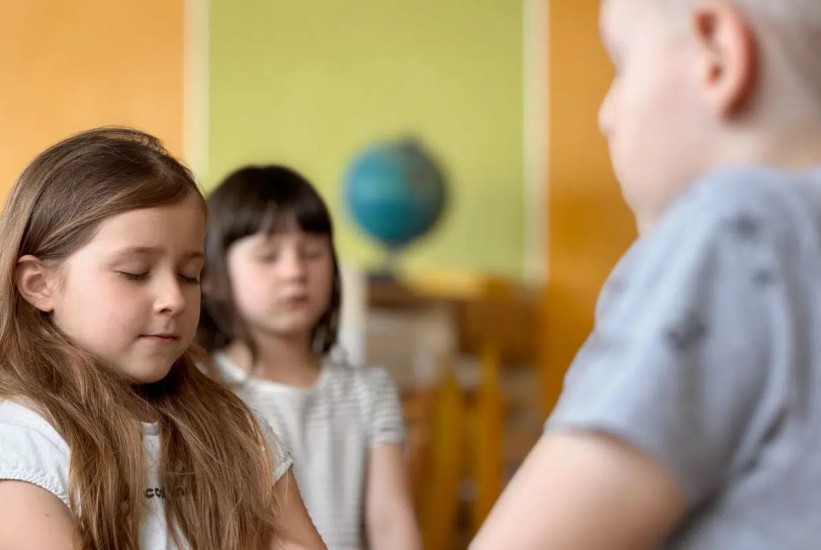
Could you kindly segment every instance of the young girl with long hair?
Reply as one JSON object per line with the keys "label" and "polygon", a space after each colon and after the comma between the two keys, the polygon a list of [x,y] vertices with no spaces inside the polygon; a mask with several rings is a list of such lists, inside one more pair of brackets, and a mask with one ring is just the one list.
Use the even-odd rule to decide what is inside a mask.
{"label": "young girl with long hair", "polygon": [[266,424],[258,420],[238,398],[198,370],[191,348],[198,321],[206,205],[190,173],[150,135],[124,128],[103,128],[82,133],[56,144],[36,157],[14,184],[0,221],[0,533],[3,548],[26,548],[123,550],[180,548],[219,549],[325,548],[306,514],[290,470],[291,458]]}

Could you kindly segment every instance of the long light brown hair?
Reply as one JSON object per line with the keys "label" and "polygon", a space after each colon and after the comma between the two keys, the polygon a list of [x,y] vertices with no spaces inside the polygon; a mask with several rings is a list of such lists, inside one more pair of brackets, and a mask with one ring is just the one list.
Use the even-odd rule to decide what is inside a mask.
{"label": "long light brown hair", "polygon": [[18,400],[31,404],[49,419],[71,448],[69,491],[77,543],[82,549],[139,549],[139,530],[145,509],[146,471],[140,418],[147,413],[158,420],[161,446],[159,479],[167,490],[166,513],[171,534],[176,540],[178,532],[195,550],[271,548],[277,529],[272,472],[275,459],[255,418],[236,396],[198,371],[191,348],[175,362],[166,378],[154,384],[134,386],[62,334],[49,317],[25,301],[16,288],[14,273],[18,258],[27,254],[56,265],[92,239],[100,222],[110,216],[136,209],[176,204],[191,194],[203,199],[190,173],[164,149],[157,139],[139,131],[122,128],[103,128],[85,132],[60,142],[39,155],[19,177],[4,207],[0,228],[0,398]]}

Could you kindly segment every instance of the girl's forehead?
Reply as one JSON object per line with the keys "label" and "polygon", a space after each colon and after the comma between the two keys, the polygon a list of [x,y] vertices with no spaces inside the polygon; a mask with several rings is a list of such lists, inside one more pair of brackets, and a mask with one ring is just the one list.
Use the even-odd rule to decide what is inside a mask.
{"label": "girl's forehead", "polygon": [[137,247],[181,247],[202,249],[205,227],[205,211],[194,197],[175,204],[131,210],[110,216],[101,221],[89,244],[108,248]]}

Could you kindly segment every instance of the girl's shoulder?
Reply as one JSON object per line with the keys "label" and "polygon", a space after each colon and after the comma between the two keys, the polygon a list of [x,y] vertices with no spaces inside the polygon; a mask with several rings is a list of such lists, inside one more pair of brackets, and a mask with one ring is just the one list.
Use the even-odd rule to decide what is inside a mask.
{"label": "girl's shoulder", "polygon": [[257,410],[252,408],[251,411],[255,417],[265,438],[265,442],[272,457],[272,472],[274,482],[277,482],[293,465],[293,458],[285,444],[266,419],[264,414]]}
{"label": "girl's shoulder", "polygon": [[341,386],[353,391],[364,392],[373,395],[380,395],[386,391],[395,392],[396,388],[389,374],[385,368],[374,365],[361,365],[353,364],[346,360],[335,358],[329,358],[324,365],[325,371],[323,377],[328,384],[334,386]]}
{"label": "girl's shoulder", "polygon": [[342,382],[329,392],[342,407],[348,406],[361,412],[367,420],[368,447],[372,448],[378,445],[401,443],[405,437],[404,423],[399,394],[387,370],[377,366],[359,366],[343,363],[330,366],[331,371],[338,374]]}
{"label": "girl's shoulder", "polygon": [[0,399],[0,435],[4,440],[8,435],[18,433],[37,434],[37,438],[50,443],[57,448],[68,450],[68,445],[51,423],[33,404],[24,399]]}

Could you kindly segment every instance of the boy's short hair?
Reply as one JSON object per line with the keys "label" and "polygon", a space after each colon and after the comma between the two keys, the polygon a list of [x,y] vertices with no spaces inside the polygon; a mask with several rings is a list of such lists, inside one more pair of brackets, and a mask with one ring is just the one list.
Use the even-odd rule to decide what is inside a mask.
{"label": "boy's short hair", "polygon": [[[821,63],[817,62],[817,50],[821,42],[821,0],[728,0],[749,17],[753,24],[770,31],[767,40],[777,40],[781,49],[794,67],[813,91],[821,95]],[[684,10],[693,6],[697,0],[662,0],[674,7]]]}
{"label": "boy's short hair", "polygon": [[[808,27],[812,26],[821,27],[821,3],[817,0],[728,0],[752,16],[759,15],[771,20],[794,24],[798,24]],[[664,0],[678,7],[690,7],[696,0]]]}

